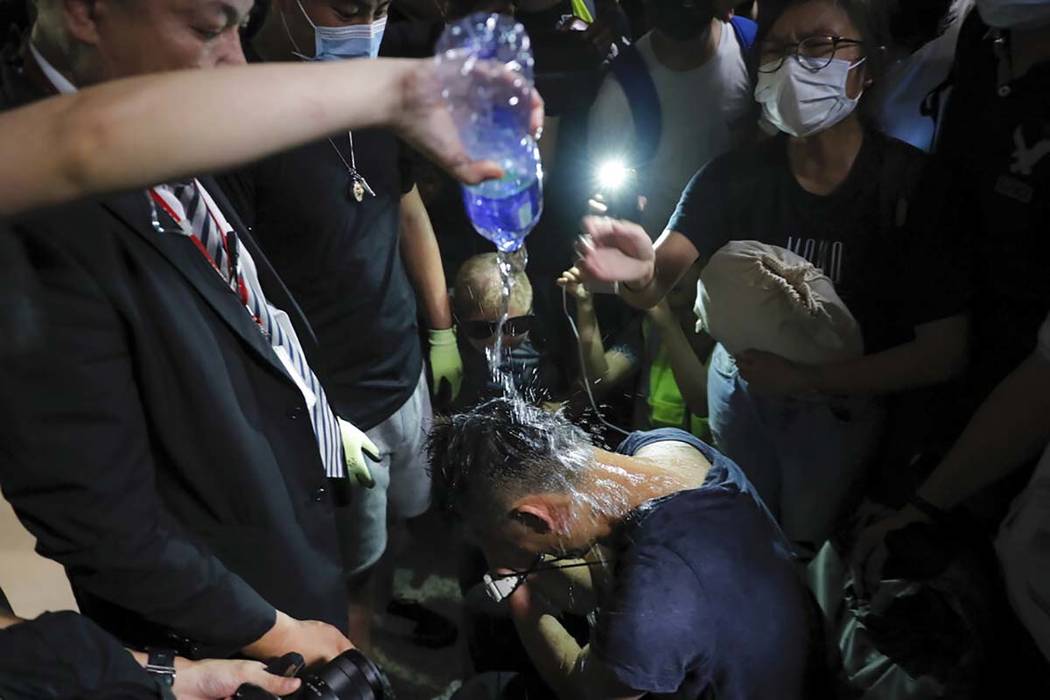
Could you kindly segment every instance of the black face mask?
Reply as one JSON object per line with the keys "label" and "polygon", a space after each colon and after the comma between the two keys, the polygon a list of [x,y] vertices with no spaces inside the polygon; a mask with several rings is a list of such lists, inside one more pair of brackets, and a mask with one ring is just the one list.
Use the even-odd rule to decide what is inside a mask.
{"label": "black face mask", "polygon": [[650,0],[648,10],[654,28],[674,40],[685,41],[696,38],[708,31],[714,15],[711,0]]}

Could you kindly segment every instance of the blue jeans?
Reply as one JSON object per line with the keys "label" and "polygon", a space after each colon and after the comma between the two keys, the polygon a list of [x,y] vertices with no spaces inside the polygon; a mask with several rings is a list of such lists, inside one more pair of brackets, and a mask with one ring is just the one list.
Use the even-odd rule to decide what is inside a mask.
{"label": "blue jeans", "polygon": [[744,471],[788,537],[803,553],[814,553],[831,534],[837,520],[855,497],[879,435],[883,416],[880,406],[871,399],[854,397],[840,398],[824,397],[804,398],[764,396],[750,391],[746,381],[740,377],[734,359],[719,344],[713,352],[708,379],[709,419],[716,446]]}

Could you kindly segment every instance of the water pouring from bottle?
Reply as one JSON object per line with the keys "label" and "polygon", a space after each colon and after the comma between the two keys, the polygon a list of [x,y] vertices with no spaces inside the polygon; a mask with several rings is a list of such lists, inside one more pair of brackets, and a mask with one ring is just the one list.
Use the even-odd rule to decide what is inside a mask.
{"label": "water pouring from bottle", "polygon": [[[473,159],[497,161],[503,171],[503,177],[479,184],[463,186],[463,199],[467,213],[476,231],[497,247],[502,285],[501,314],[497,329],[496,346],[487,352],[490,371],[509,396],[515,393],[512,380],[501,368],[502,334],[513,283],[513,272],[525,268],[523,243],[542,215],[542,169],[538,146],[530,131],[533,78],[533,60],[529,38],[523,27],[508,16],[477,13],[450,25],[438,41],[435,59],[441,69],[443,94],[450,104],[454,122],[467,152]],[[494,65],[508,69],[501,80],[468,80],[464,78],[492,71]]]}

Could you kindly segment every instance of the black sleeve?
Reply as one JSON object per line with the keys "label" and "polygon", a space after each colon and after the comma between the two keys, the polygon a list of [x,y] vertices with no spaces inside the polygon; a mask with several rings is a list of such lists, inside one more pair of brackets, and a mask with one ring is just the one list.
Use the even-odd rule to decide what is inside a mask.
{"label": "black sleeve", "polygon": [[237,650],[262,636],[275,622],[275,610],[252,587],[203,549],[168,514],[155,485],[154,447],[138,385],[133,354],[119,312],[86,269],[44,235],[22,236],[43,321],[42,342],[31,350],[6,359],[0,366],[0,486],[22,522],[37,539],[37,551],[65,566],[75,588],[151,623],[206,645]]}
{"label": "black sleeve", "polygon": [[233,206],[244,225],[250,229],[254,229],[256,222],[255,166],[248,166],[238,170],[232,171],[216,177],[216,180],[229,201]]}
{"label": "black sleeve", "polygon": [[913,326],[948,318],[965,312],[971,300],[972,280],[970,241],[963,218],[968,208],[962,198],[967,189],[936,162],[929,160],[916,189],[908,199],[906,223],[899,231],[901,238],[897,245],[900,288],[897,295],[902,319]]}
{"label": "black sleeve", "polygon": [[127,700],[156,700],[163,697],[159,684],[145,672],[119,642],[85,617],[72,612],[44,613],[37,620],[20,623],[0,631],[0,696],[6,700],[52,700],[76,698],[86,700],[120,699]]}
{"label": "black sleeve", "polygon": [[397,141],[399,150],[398,158],[398,162],[400,189],[402,195],[409,193],[416,185],[414,169],[414,163],[416,159],[421,157],[413,149],[403,142],[399,140]]}
{"label": "black sleeve", "polygon": [[726,213],[729,206],[729,188],[731,165],[725,155],[714,160],[699,170],[688,183],[668,224],[667,228],[683,235],[690,240],[698,252],[701,260],[706,261],[731,239]]}

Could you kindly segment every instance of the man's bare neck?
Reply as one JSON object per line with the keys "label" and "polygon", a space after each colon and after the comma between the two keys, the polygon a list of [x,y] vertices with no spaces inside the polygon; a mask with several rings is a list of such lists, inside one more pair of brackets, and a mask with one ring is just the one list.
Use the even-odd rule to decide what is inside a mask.
{"label": "man's bare neck", "polygon": [[598,459],[604,464],[610,465],[620,472],[610,471],[605,477],[619,482],[627,496],[627,504],[632,510],[647,501],[669,495],[678,491],[696,488],[703,484],[711,465],[703,455],[691,445],[676,441],[663,441],[644,446],[633,456],[598,450]]}
{"label": "man's bare neck", "polygon": [[31,36],[32,45],[48,63],[74,85],[81,87],[89,85],[96,81],[87,76],[78,74],[73,60],[44,32],[38,26],[33,29]]}

